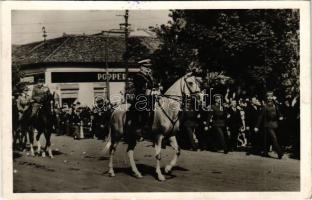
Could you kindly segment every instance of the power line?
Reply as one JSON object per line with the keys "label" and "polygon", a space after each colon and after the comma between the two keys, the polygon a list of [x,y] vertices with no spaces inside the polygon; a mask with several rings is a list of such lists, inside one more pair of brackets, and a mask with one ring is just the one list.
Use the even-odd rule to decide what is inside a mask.
{"label": "power line", "polygon": [[101,22],[110,20],[115,19],[117,18],[107,18],[104,20],[92,20],[78,21],[74,20],[76,21],[60,21],[48,22],[44,22],[28,23],[23,23],[13,24],[15,23],[11,24],[14,26],[27,25],[33,25],[31,24],[35,25],[50,24],[71,23],[76,23],[91,22]]}
{"label": "power line", "polygon": [[[82,23],[87,22],[85,23],[99,22],[103,22],[108,21],[113,19],[117,19],[115,18],[107,18],[104,20],[93,20],[77,21],[62,21],[48,22],[44,22],[28,23],[20,23],[16,24],[12,23],[12,26],[16,26],[33,25],[38,25],[55,24],[59,24],[76,23]],[[143,21],[155,21],[157,19],[162,19],[160,18],[154,18],[150,19],[146,18],[137,18],[132,20],[133,21],[138,21],[136,20]]]}
{"label": "power line", "polygon": [[[90,29],[83,31],[84,30],[78,31],[80,30],[75,31],[69,30],[68,32],[82,33],[85,32],[92,32],[96,31],[99,32],[103,30],[101,29]],[[43,33],[38,31],[34,32],[12,32],[12,34],[28,34],[39,33]],[[49,31],[46,33],[61,33],[61,34],[67,31]]]}

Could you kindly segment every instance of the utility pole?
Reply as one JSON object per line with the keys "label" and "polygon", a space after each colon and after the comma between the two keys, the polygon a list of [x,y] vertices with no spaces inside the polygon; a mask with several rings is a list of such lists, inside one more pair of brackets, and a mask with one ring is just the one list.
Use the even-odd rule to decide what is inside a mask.
{"label": "utility pole", "polygon": [[108,100],[110,100],[110,95],[109,74],[109,67],[108,62],[109,57],[108,48],[108,43],[110,35],[111,34],[123,34],[123,31],[112,29],[104,31],[101,32],[104,34],[105,40],[105,49],[104,47],[105,53],[104,58],[105,58],[106,80],[106,95]]}
{"label": "utility pole", "polygon": [[124,29],[125,43],[125,54],[124,58],[125,70],[126,82],[125,86],[127,89],[128,83],[128,76],[129,72],[128,65],[128,46],[129,30],[130,24],[128,23],[129,15],[129,10],[125,10],[125,15],[123,15],[125,22],[120,24],[122,30],[123,29]]}
{"label": "utility pole", "polygon": [[42,29],[43,35],[42,35],[44,40],[43,40],[45,44],[47,35],[45,27],[43,25]]}

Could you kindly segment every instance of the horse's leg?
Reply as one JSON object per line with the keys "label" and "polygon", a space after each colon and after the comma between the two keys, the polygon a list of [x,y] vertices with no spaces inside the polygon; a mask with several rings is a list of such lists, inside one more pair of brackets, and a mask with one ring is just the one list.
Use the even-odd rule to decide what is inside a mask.
{"label": "horse's leg", "polygon": [[24,151],[26,149],[27,141],[27,133],[28,131],[26,127],[22,126],[20,130],[19,143],[21,144],[19,145],[22,151]]}
{"label": "horse's leg", "polygon": [[27,149],[27,143],[32,144],[33,140],[31,143],[30,138],[30,136],[28,136],[32,133],[32,129],[29,127],[25,127],[23,134],[23,143],[24,141],[23,145],[24,149],[23,151],[26,151]]}
{"label": "horse's leg", "polygon": [[14,131],[13,129],[13,148],[19,150],[20,148],[20,143],[21,145],[20,139],[20,135],[19,137],[20,132],[20,128],[18,126],[17,129],[16,127]]}
{"label": "horse's leg", "polygon": [[13,142],[12,146],[13,144],[13,149],[14,149],[18,148],[17,144],[18,134],[18,129],[16,126],[15,128],[13,124],[13,132],[12,130],[13,138]]}
{"label": "horse's leg", "polygon": [[165,178],[162,173],[161,170],[160,166],[161,154],[161,147],[163,136],[164,135],[158,135],[155,141],[155,150],[156,166],[156,175],[157,173],[158,180],[163,181],[165,180]]}
{"label": "horse's leg", "polygon": [[170,164],[165,167],[165,171],[166,173],[170,173],[172,169],[176,164],[179,156],[180,154],[180,147],[179,147],[175,136],[173,136],[169,138],[170,142],[170,144],[175,151],[175,153],[171,161],[170,160]]}
{"label": "horse's leg", "polygon": [[143,177],[137,168],[136,164],[134,160],[134,149],[136,145],[136,139],[134,138],[133,140],[132,138],[128,145],[127,151],[130,163],[131,168],[133,173],[134,173],[135,177],[140,178],[142,178]]}
{"label": "horse's leg", "polygon": [[50,158],[52,159],[54,158],[51,147],[51,132],[46,130],[44,133],[46,141],[45,151],[47,151]]}
{"label": "horse's leg", "polygon": [[[37,130],[36,140],[37,146],[37,152],[39,156],[41,152],[41,148],[40,137],[42,133],[42,130]],[[42,157],[43,157],[47,156],[45,155],[45,151],[42,152]]]}
{"label": "horse's leg", "polygon": [[112,138],[111,143],[111,144],[109,148],[109,168],[108,173],[110,177],[114,177],[115,175],[113,167],[113,160],[114,154],[117,148],[118,144],[119,141],[113,140]]}
{"label": "horse's leg", "polygon": [[30,152],[31,156],[35,156],[33,145],[34,143],[34,129],[30,128],[28,132],[29,139],[30,145]]}

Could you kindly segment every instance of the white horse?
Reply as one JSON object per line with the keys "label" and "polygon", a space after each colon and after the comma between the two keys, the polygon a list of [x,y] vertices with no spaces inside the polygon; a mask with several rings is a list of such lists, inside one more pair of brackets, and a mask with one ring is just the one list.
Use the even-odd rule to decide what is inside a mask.
{"label": "white horse", "polygon": [[[175,154],[170,163],[165,168],[165,172],[169,173],[176,164],[180,154],[180,150],[175,135],[179,129],[179,113],[181,109],[183,98],[183,96],[195,94],[200,92],[199,84],[195,76],[189,73],[179,79],[167,90],[165,94],[159,97],[155,106],[153,123],[152,124],[152,132],[154,140],[156,163],[156,171],[158,179],[159,180],[164,182],[165,178],[161,171],[160,165],[161,155],[161,144],[164,137],[169,138],[170,144],[175,151]],[[109,149],[109,168],[108,172],[111,177],[115,176],[113,165],[113,156],[119,142],[125,132],[126,112],[129,106],[122,104],[112,113],[110,127],[110,132],[109,141],[106,145],[105,149]],[[133,143],[128,143],[128,147],[127,151],[132,171],[137,178],[141,178],[142,176],[137,167],[134,160],[134,150],[136,143],[135,138]]]}

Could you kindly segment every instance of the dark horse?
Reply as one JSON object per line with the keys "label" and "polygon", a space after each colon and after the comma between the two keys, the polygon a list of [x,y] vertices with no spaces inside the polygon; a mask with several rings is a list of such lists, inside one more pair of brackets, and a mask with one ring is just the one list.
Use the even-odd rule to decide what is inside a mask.
{"label": "dark horse", "polygon": [[[35,156],[33,147],[34,139],[34,129],[38,130],[37,131],[36,139],[37,145],[37,152],[40,156],[41,150],[41,145],[39,140],[42,133],[44,134],[46,142],[46,144],[44,148],[42,153],[42,157],[45,157],[47,151],[50,158],[53,158],[53,156],[51,148],[51,136],[53,128],[54,122],[54,117],[53,116],[55,115],[54,108],[55,103],[54,99],[54,95],[47,91],[43,97],[42,104],[35,116],[33,118],[29,118],[28,124],[31,131],[29,131],[30,148],[30,152],[32,156]],[[30,111],[32,108],[32,106],[30,106]]]}

